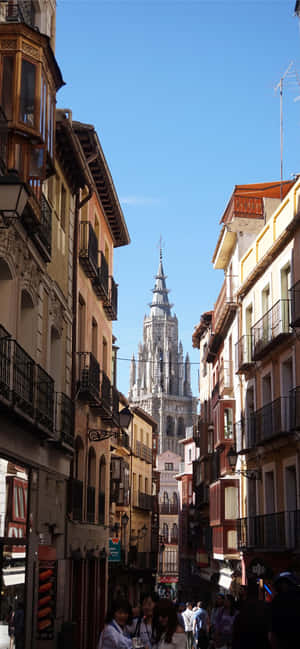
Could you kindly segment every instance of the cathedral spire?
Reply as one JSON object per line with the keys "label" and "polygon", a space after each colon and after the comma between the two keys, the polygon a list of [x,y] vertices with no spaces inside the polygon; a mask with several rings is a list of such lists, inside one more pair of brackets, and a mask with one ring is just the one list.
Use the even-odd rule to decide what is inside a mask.
{"label": "cathedral spire", "polygon": [[150,316],[171,316],[171,308],[173,305],[169,303],[168,295],[169,291],[166,286],[166,282],[165,281],[167,277],[164,274],[162,259],[162,248],[160,245],[160,257],[158,269],[157,273],[155,277],[155,284],[154,289],[152,289],[153,294],[153,298],[151,304],[149,305],[151,309]]}

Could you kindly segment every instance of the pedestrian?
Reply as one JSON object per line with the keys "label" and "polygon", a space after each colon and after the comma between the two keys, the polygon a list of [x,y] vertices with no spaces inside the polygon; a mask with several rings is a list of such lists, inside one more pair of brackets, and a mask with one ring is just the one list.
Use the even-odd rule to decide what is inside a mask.
{"label": "pedestrian", "polygon": [[176,609],[173,603],[168,599],[161,599],[155,606],[153,618],[153,630],[157,649],[186,649],[186,639],[183,627],[178,622]]}
{"label": "pedestrian", "polygon": [[275,578],[273,582],[277,592],[271,604],[271,615],[269,637],[270,644],[272,649],[295,649],[299,644],[300,599],[299,579],[291,572],[286,571],[281,573]]}
{"label": "pedestrian", "polygon": [[220,609],[224,604],[224,597],[223,593],[217,593],[215,602],[215,606],[212,608],[210,616],[210,636],[212,636],[215,630],[215,626],[217,617]]}
{"label": "pedestrian", "polygon": [[264,601],[258,599],[258,591],[257,584],[255,579],[249,580],[247,589],[243,592],[243,597],[240,603],[240,609],[236,616],[233,624],[232,643],[232,649],[270,649],[268,638],[270,605]]}
{"label": "pedestrian", "polygon": [[153,641],[153,614],[156,602],[158,601],[158,597],[156,593],[150,592],[144,592],[141,597],[141,614],[133,620],[131,626],[127,628],[133,638],[140,638],[143,647],[148,647],[148,649],[152,649]]}
{"label": "pedestrian", "polygon": [[193,607],[191,602],[187,602],[185,610],[181,613],[183,618],[187,644],[187,649],[192,649],[193,645]]}
{"label": "pedestrian", "polygon": [[128,601],[123,599],[119,599],[114,601],[111,608],[106,617],[106,624],[100,636],[97,649],[132,649],[132,640],[127,636],[126,627],[128,621],[131,616],[131,607]]}
{"label": "pedestrian", "polygon": [[199,601],[197,604],[197,611],[193,615],[193,630],[194,640],[195,644],[198,649],[207,649],[209,641],[208,635],[209,627],[209,618],[208,613],[204,607],[203,602]]}
{"label": "pedestrian", "polygon": [[6,621],[8,625],[8,634],[10,639],[9,648],[9,649],[13,649],[14,647],[14,612],[12,606],[9,606],[6,618]]}
{"label": "pedestrian", "polygon": [[224,598],[224,602],[223,607],[220,608],[217,617],[216,615],[215,626],[214,640],[217,649],[231,649],[233,626],[237,612],[235,605],[233,596],[227,593]]}
{"label": "pedestrian", "polygon": [[14,631],[15,649],[24,649],[24,606],[22,601],[18,601],[17,608],[14,615]]}

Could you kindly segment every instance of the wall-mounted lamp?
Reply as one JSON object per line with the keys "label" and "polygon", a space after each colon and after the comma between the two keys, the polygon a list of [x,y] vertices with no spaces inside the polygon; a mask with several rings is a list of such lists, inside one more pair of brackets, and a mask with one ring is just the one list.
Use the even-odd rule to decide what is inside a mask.
{"label": "wall-mounted lamp", "polygon": [[119,429],[128,428],[133,416],[128,406],[126,406],[119,412],[119,416],[120,426],[118,429],[102,429],[104,430],[90,429],[88,432],[88,437],[91,442],[99,442],[109,438],[113,436],[119,432]]}
{"label": "wall-mounted lamp", "polygon": [[20,219],[25,208],[28,199],[30,195],[29,191],[24,183],[20,179],[17,171],[11,168],[6,175],[0,176],[0,229],[8,228],[14,220]]}
{"label": "wall-mounted lamp", "polygon": [[233,473],[239,474],[249,479],[258,480],[262,480],[262,475],[261,470],[257,469],[246,469],[236,470],[236,467],[238,455],[236,451],[235,447],[231,446],[227,454],[228,463]]}

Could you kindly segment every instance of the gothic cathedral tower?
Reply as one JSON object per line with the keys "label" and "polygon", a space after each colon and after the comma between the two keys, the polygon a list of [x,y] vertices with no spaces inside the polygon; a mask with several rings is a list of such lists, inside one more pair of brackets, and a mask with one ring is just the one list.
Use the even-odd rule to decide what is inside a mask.
{"label": "gothic cathedral tower", "polygon": [[188,353],[184,359],[182,343],[178,341],[178,321],[176,315],[172,315],[171,310],[173,305],[169,303],[168,295],[169,291],[166,287],[166,277],[163,270],[162,252],[160,249],[160,260],[153,290],[153,298],[150,307],[150,314],[144,317],[143,334],[143,343],[139,344],[137,361],[133,355],[131,363],[130,376],[129,402],[133,405],[138,405],[155,418],[159,426],[159,453],[169,450],[182,456],[183,446],[177,442],[185,437],[185,429],[192,426],[196,417],[197,399],[192,396],[190,370],[190,363]]}

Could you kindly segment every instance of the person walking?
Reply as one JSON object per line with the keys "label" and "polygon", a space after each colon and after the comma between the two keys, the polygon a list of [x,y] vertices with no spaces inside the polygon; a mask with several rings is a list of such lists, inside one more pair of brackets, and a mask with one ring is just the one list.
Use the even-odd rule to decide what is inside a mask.
{"label": "person walking", "polygon": [[158,600],[157,593],[147,592],[142,594],[141,599],[141,615],[133,620],[131,626],[127,628],[132,638],[140,638],[143,647],[148,647],[148,649],[152,649],[153,641],[153,614],[155,605]]}
{"label": "person walking", "polygon": [[182,612],[182,616],[184,623],[184,628],[186,636],[187,645],[187,649],[192,649],[193,645],[193,607],[191,602],[187,602],[185,610]]}
{"label": "person walking", "polygon": [[209,625],[209,617],[207,612],[203,605],[202,600],[197,603],[197,610],[193,616],[193,632],[194,640],[195,644],[198,649],[207,649],[209,641],[208,637]]}
{"label": "person walking", "polygon": [[217,649],[231,649],[232,640],[233,626],[237,613],[234,602],[233,595],[227,594],[224,599],[224,605],[219,610],[219,612],[216,618],[215,625],[214,641]]}
{"label": "person walking", "polygon": [[186,649],[186,639],[183,627],[178,623],[176,607],[174,605],[169,599],[161,599],[155,606],[153,618],[153,630],[156,649]]}
{"label": "person walking", "polygon": [[271,613],[269,637],[270,645],[272,649],[293,649],[299,646],[299,630],[300,608],[300,594],[299,579],[291,572],[287,571],[281,573],[275,578],[273,582],[277,592],[271,604]]}
{"label": "person walking", "polygon": [[236,616],[233,624],[232,641],[232,649],[270,649],[268,638],[270,605],[264,601],[258,599],[258,591],[257,584],[255,579],[249,579],[245,599],[241,600],[240,609]]}
{"label": "person walking", "polygon": [[132,640],[127,636],[126,629],[126,625],[131,614],[131,607],[128,601],[121,599],[119,599],[114,601],[111,608],[106,617],[106,624],[100,636],[97,649],[132,649]]}

